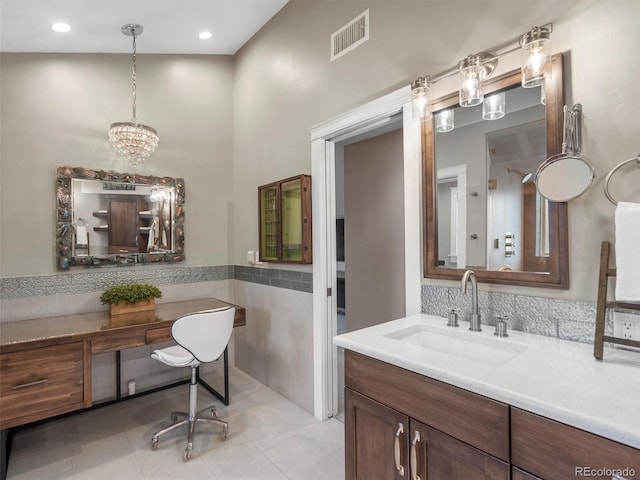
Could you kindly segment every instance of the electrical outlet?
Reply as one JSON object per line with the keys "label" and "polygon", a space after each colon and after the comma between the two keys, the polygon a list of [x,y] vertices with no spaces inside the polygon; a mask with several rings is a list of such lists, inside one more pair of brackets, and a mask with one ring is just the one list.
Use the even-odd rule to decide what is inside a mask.
{"label": "electrical outlet", "polygon": [[620,338],[640,341],[640,315],[614,311],[613,314],[613,336]]}

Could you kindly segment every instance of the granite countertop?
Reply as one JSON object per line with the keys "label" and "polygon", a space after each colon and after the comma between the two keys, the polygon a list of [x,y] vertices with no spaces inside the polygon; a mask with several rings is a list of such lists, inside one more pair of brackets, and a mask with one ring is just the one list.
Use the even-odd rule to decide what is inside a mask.
{"label": "granite countertop", "polygon": [[[469,332],[467,322],[460,322],[460,328],[446,328],[446,319],[426,314],[418,314],[334,337],[336,345],[514,406],[640,449],[640,417],[638,413],[640,389],[640,353],[614,348],[605,347],[604,360],[598,361],[593,356],[593,345],[574,342],[510,330],[507,339],[494,336],[494,327],[483,325],[483,332]],[[480,343],[505,342],[511,350],[521,352],[509,360],[489,359],[481,361],[435,350],[439,347],[423,347],[392,338],[393,333],[405,329],[409,332],[422,328]],[[446,342],[447,338],[437,337]]]}
{"label": "granite countertop", "polygon": [[[79,339],[99,333],[106,334],[117,329],[145,328],[166,326],[171,324],[178,317],[191,312],[223,307],[232,304],[213,298],[208,298],[156,304],[155,311],[139,312],[111,317],[108,310],[78,314],[22,320],[11,322],[0,322],[0,347],[6,347],[23,345],[35,342],[43,342],[70,339]],[[234,326],[240,326],[246,324],[244,307],[235,306],[236,310]]]}

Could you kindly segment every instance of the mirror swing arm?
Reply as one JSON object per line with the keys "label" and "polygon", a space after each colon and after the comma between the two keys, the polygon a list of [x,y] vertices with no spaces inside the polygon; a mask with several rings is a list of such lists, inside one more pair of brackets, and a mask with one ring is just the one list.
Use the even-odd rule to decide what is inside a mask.
{"label": "mirror swing arm", "polygon": [[[479,282],[563,289],[569,288],[568,222],[567,202],[549,202],[549,243],[550,247],[549,272],[508,271],[473,269]],[[425,278],[448,280],[460,280],[466,269],[442,267],[438,265],[438,226],[436,199],[437,193],[437,177],[435,161],[435,144],[434,119],[422,123],[423,226],[424,230],[423,241],[423,273]],[[546,128],[547,158],[562,151],[563,116],[564,96],[562,54],[554,54],[551,60],[551,78],[545,79],[546,109]],[[522,74],[519,69],[485,82],[484,89],[486,95],[520,83]],[[431,109],[434,113],[457,104],[458,91],[433,101]]]}
{"label": "mirror swing arm", "polygon": [[[174,263],[185,260],[184,247],[184,222],[185,184],[182,178],[148,176],[144,175],[99,170],[77,167],[62,166],[56,168],[56,235],[55,239],[56,267],[58,271],[66,271],[73,267],[128,266],[155,263]],[[72,186],[74,180],[83,180],[101,182],[106,194],[116,194],[122,190],[133,190],[137,187],[152,187],[167,188],[173,191],[173,199],[171,207],[170,234],[172,241],[172,249],[159,252],[138,252],[110,254],[103,253],[78,255],[74,250],[74,229],[79,219],[74,214],[74,194]],[[104,227],[95,227],[94,231],[106,231]]]}

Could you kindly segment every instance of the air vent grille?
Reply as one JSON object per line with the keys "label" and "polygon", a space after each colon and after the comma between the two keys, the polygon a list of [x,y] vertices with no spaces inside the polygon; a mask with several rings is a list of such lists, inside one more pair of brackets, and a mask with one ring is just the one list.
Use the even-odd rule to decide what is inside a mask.
{"label": "air vent grille", "polygon": [[331,36],[331,61],[333,61],[357,47],[369,39],[369,10],[367,10],[335,32]]}

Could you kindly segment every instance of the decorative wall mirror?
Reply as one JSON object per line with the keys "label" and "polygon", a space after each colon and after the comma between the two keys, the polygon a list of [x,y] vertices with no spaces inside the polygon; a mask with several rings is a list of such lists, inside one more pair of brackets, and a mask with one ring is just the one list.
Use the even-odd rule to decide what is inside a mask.
{"label": "decorative wall mirror", "polygon": [[[552,76],[545,81],[544,88],[522,88],[520,70],[503,75],[485,83],[485,102],[475,107],[459,107],[457,91],[432,103],[433,119],[423,124],[424,231],[424,274],[426,278],[460,279],[466,269],[472,269],[480,282],[559,288],[568,288],[569,281],[568,258],[567,203],[549,202],[537,193],[533,177],[539,165],[547,158],[561,151],[563,98],[562,56],[558,54],[552,58]],[[489,111],[496,98],[498,114]]]}
{"label": "decorative wall mirror", "polygon": [[117,266],[164,262],[184,261],[184,211],[185,193],[184,180],[167,177],[144,176],[136,174],[96,171],[84,167],[57,167],[56,178],[57,226],[56,231],[56,264],[58,270],[66,270],[75,266]]}

